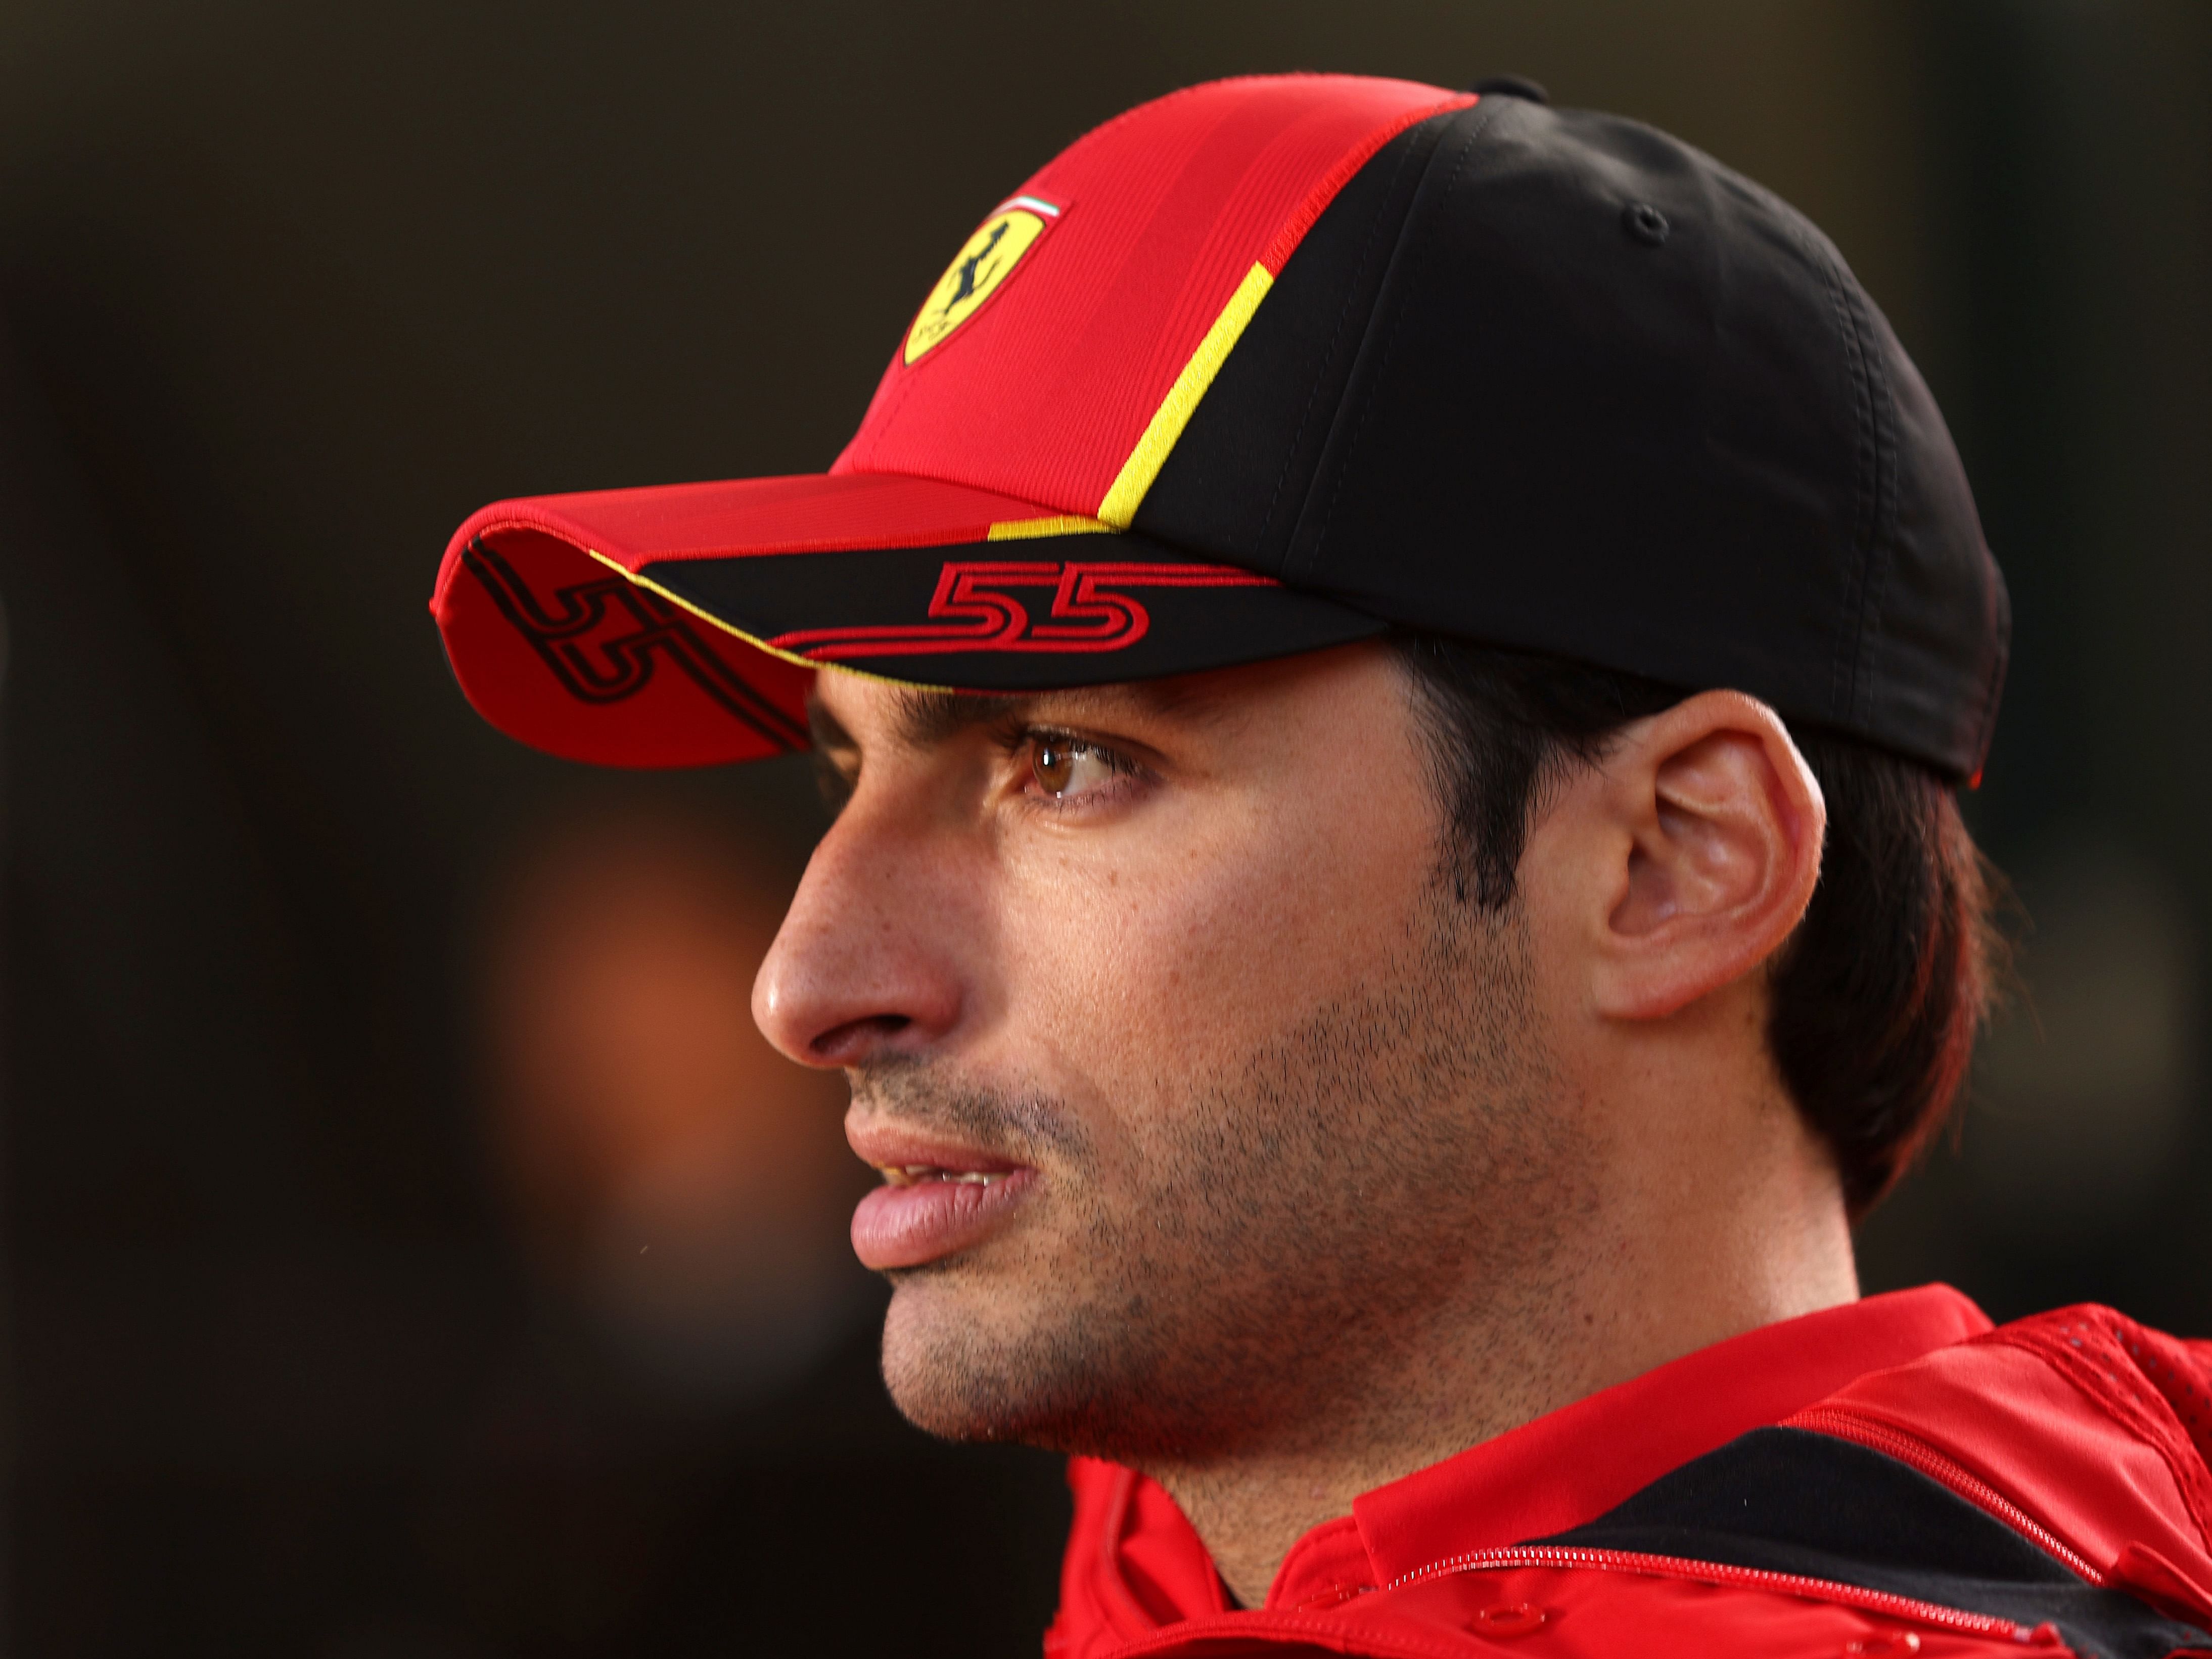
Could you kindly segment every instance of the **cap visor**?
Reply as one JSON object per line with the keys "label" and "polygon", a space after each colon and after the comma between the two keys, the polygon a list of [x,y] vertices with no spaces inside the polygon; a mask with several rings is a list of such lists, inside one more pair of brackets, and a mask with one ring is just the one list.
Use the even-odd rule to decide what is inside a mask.
{"label": "cap visor", "polygon": [[458,680],[475,708],[507,734],[562,757],[606,764],[666,768],[746,760],[806,746],[805,695],[817,666],[835,666],[909,684],[1000,693],[1157,678],[1310,651],[1378,634],[1382,623],[1235,566],[1200,560],[1156,540],[1003,495],[926,477],[843,472],[564,495],[499,502],[471,516],[449,544],[431,605]]}

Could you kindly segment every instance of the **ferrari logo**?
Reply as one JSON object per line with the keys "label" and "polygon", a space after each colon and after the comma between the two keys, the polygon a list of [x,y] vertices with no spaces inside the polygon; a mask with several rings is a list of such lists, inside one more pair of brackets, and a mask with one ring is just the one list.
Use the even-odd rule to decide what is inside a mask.
{"label": "ferrari logo", "polygon": [[912,364],[953,331],[985,303],[1042,234],[1059,210],[1041,201],[1024,198],[989,218],[968,241],[927,299],[904,343],[903,362]]}

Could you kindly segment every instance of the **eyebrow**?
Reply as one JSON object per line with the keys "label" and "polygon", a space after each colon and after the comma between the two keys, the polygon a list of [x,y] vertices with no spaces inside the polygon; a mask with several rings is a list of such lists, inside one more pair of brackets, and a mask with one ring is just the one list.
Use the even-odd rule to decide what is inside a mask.
{"label": "eyebrow", "polygon": [[[1020,721],[1044,702],[1073,703],[1066,717],[1080,720],[1085,703],[1097,703],[1108,695],[1132,698],[1148,714],[1210,722],[1218,717],[1230,702],[1200,676],[1004,694],[981,693],[920,686],[899,687],[892,738],[902,746],[921,749],[935,747],[974,727]],[[855,752],[861,745],[813,693],[808,696],[810,730],[817,750]]]}
{"label": "eyebrow", "polygon": [[[918,748],[933,747],[973,726],[1003,722],[1034,699],[1028,696],[995,696],[920,687],[900,688],[894,739],[902,745]],[[817,750],[856,751],[861,745],[813,693],[807,699],[810,732]]]}
{"label": "eyebrow", "polygon": [[1036,700],[1032,695],[1000,696],[920,687],[902,689],[897,695],[896,741],[911,749],[933,747],[979,726],[1004,724],[1014,720]]}

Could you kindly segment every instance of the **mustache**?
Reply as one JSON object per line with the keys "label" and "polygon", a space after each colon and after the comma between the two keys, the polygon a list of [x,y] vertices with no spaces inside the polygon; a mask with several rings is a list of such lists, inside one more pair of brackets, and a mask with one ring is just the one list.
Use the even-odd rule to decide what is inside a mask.
{"label": "mustache", "polygon": [[1042,1158],[1081,1168],[1091,1160],[1091,1140],[1074,1112],[1044,1090],[1024,1086],[1012,1087],[954,1077],[930,1061],[902,1059],[874,1062],[849,1071],[853,1107],[891,1122],[939,1133],[982,1152],[1023,1163],[1035,1163]]}

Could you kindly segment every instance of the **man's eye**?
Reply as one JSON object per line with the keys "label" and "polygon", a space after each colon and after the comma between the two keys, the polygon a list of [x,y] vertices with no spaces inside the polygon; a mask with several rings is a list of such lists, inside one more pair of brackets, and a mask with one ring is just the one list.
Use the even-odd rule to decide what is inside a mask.
{"label": "man's eye", "polygon": [[1038,787],[1051,799],[1064,799],[1089,794],[1133,769],[1115,752],[1065,734],[1037,733],[1030,739],[1030,770]]}

